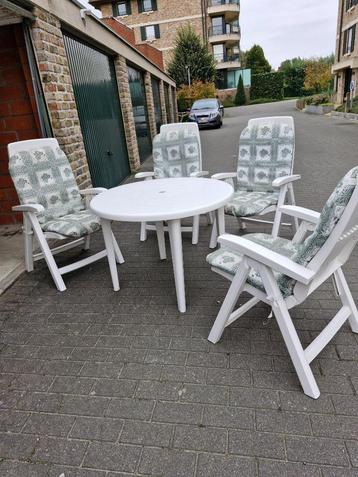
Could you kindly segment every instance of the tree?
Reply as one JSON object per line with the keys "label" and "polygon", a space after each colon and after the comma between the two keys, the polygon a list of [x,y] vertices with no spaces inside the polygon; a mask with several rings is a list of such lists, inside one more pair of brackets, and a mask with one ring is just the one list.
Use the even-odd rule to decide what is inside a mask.
{"label": "tree", "polygon": [[289,59],[282,62],[278,70],[284,74],[284,95],[287,97],[303,96],[305,93],[304,85],[305,75],[306,60],[299,57],[297,58]]}
{"label": "tree", "polygon": [[269,73],[271,70],[271,66],[265,56],[262,47],[258,45],[254,45],[251,49],[246,52],[246,68],[251,69],[251,75],[258,74]]}
{"label": "tree", "polygon": [[246,98],[243,80],[243,76],[241,73],[237,86],[237,90],[235,98],[235,104],[239,106],[246,104]]}
{"label": "tree", "polygon": [[216,75],[216,65],[213,56],[209,51],[207,45],[202,42],[200,38],[189,24],[179,29],[177,35],[172,59],[168,66],[168,73],[175,81],[178,87],[179,86],[188,84],[188,68],[190,73],[191,82],[197,81],[206,82],[214,82]]}
{"label": "tree", "polygon": [[331,57],[325,57],[323,58],[311,59],[307,61],[305,71],[305,77],[304,86],[305,90],[315,93],[318,93],[329,90],[332,85],[331,61]]}

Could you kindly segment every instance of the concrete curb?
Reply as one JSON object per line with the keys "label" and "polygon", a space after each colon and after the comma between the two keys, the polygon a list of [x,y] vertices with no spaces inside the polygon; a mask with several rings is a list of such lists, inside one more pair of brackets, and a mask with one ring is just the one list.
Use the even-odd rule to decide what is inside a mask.
{"label": "concrete curb", "polygon": [[331,112],[331,117],[335,118],[346,119],[353,121],[358,122],[358,114],[350,113],[346,113],[334,111]]}

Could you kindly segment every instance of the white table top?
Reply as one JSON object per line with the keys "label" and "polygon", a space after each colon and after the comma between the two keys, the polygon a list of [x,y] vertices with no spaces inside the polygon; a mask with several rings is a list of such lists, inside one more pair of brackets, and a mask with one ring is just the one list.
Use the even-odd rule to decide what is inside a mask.
{"label": "white table top", "polygon": [[90,207],[93,212],[100,217],[105,219],[132,222],[173,220],[206,213],[219,208],[226,204],[232,197],[234,192],[232,186],[225,182],[213,179],[199,178],[171,178],[169,179],[157,179],[137,182],[113,188],[100,194],[92,199]]}

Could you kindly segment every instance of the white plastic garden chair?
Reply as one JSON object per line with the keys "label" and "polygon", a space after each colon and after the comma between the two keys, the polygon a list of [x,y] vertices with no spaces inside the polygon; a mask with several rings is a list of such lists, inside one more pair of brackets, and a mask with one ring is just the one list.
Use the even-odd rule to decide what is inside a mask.
{"label": "white plastic garden chair", "polygon": [[[278,237],[282,214],[279,208],[287,202],[294,206],[295,202],[293,187],[293,182],[300,179],[300,175],[293,175],[293,171],[295,151],[295,136],[294,121],[292,117],[285,117],[268,117],[249,120],[248,125],[241,134],[240,139],[237,172],[213,174],[212,179],[225,180],[233,185],[235,189],[234,197],[225,208],[225,213],[237,217],[240,229],[246,228],[243,221],[252,221],[273,224],[272,233],[274,237]],[[210,243],[210,248],[215,248],[217,244],[217,229],[216,222],[214,222]],[[258,216],[260,217],[272,212],[276,212],[273,222],[252,218]],[[298,226],[297,218],[294,218],[294,226],[296,231]]]}
{"label": "white plastic garden chair", "polygon": [[[160,133],[153,140],[153,152],[154,172],[141,172],[136,174],[134,178],[148,180],[174,177],[205,177],[210,175],[207,171],[202,171],[202,153],[199,129],[197,123],[172,123],[161,126]],[[192,232],[192,243],[197,245],[199,237],[200,216],[194,216],[192,226],[182,226],[182,232]],[[158,235],[158,241],[162,232],[158,234],[157,225],[144,222],[141,225],[140,240],[144,242],[147,238],[147,230],[156,230]],[[208,223],[212,224],[212,214],[207,214]],[[163,231],[168,231],[167,227],[163,225]]]}
{"label": "white plastic garden chair", "polygon": [[[295,206],[280,206],[280,213],[289,215],[302,221],[292,241],[263,234],[248,234],[243,237],[226,234],[219,237],[221,248],[207,256],[207,261],[211,264],[212,270],[229,279],[232,283],[209,335],[208,340],[216,344],[222,335],[224,329],[261,301],[271,306],[301,384],[305,394],[313,398],[319,398],[320,392],[311,369],[310,364],[335,335],[348,318],[353,333],[358,333],[358,312],[341,267],[347,262],[358,240],[358,167],[355,167],[341,180],[328,200],[321,213]],[[318,287],[330,277],[334,278],[335,288],[342,302],[342,307],[320,334],[304,349],[300,341],[289,313],[290,309],[305,301]],[[251,299],[234,311],[235,305],[243,291],[253,295]],[[310,235],[304,239],[310,230]]]}
{"label": "white plastic garden chair", "polygon": [[[90,199],[106,189],[102,188],[93,188],[79,191],[73,172],[66,156],[60,148],[56,139],[50,138],[14,142],[8,145],[9,168],[21,205],[13,207],[13,212],[23,212],[24,253],[26,270],[30,272],[34,270],[34,260],[45,259],[58,291],[66,290],[62,275],[90,264],[107,256],[106,248],[91,256],[59,268],[54,259],[53,255],[80,245],[86,250],[90,248],[90,235],[101,229],[100,220],[87,209]],[[113,240],[117,263],[123,263],[124,260],[118,245],[110,229],[107,231],[103,230],[105,241]],[[46,239],[69,240],[69,242],[51,249]],[[37,240],[41,253],[34,253],[33,237]]]}

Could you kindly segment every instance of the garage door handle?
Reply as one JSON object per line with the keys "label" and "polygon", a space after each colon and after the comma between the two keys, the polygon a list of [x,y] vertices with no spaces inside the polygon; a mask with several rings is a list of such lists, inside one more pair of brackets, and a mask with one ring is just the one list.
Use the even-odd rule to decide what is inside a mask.
{"label": "garage door handle", "polygon": [[109,150],[107,150],[107,155],[109,156],[113,156],[113,152]]}

